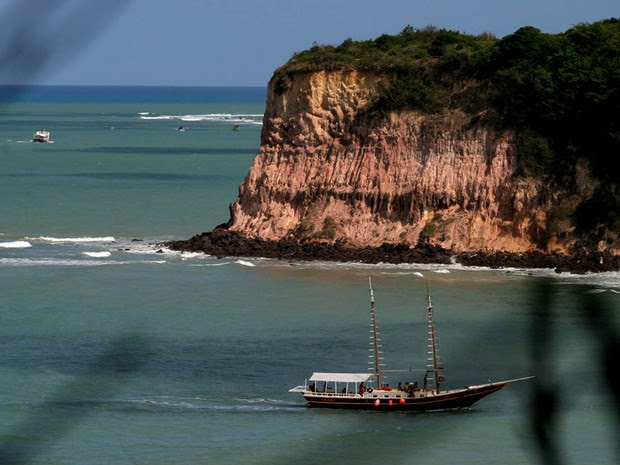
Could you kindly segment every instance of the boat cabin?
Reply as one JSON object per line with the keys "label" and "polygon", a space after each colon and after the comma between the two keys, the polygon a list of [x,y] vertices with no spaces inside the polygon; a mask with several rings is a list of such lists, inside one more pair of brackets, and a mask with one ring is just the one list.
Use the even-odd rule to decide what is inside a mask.
{"label": "boat cabin", "polygon": [[365,392],[370,388],[370,392],[377,387],[373,385],[374,377],[374,373],[313,373],[309,380],[305,380],[305,385],[296,387],[289,390],[289,392],[294,392],[313,393],[331,395],[349,395],[353,396]]}

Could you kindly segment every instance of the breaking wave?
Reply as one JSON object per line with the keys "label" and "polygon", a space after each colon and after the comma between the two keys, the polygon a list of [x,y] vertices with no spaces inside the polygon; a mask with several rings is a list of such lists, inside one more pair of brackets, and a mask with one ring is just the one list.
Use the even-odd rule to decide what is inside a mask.
{"label": "breaking wave", "polygon": [[29,242],[19,240],[21,241],[4,242],[0,242],[0,248],[25,248],[32,247],[32,246]]}
{"label": "breaking wave", "polygon": [[82,254],[90,257],[97,258],[102,258],[109,257],[111,256],[111,252],[107,251],[103,251],[99,252],[82,252]]}
{"label": "breaking wave", "polygon": [[[247,267],[255,267],[255,264],[245,260],[225,261],[218,261],[214,263],[208,263],[194,264],[189,266],[202,267],[218,267],[230,265],[235,265],[235,264]],[[208,256],[209,258],[213,257]]]}
{"label": "breaking wave", "polygon": [[72,243],[97,242],[115,242],[116,240],[113,236],[97,237],[70,237],[62,238],[43,236],[31,239],[36,240],[47,242],[56,243],[61,243],[65,242]]}
{"label": "breaking wave", "polygon": [[65,266],[92,266],[115,265],[142,264],[164,264],[167,262],[159,260],[126,261],[106,260],[63,259],[51,258],[43,258],[39,259],[27,258],[0,258],[0,265],[3,266]]}
{"label": "breaking wave", "polygon": [[216,122],[221,122],[241,124],[263,125],[263,114],[234,114],[222,113],[200,114],[172,115],[160,115],[147,112],[142,112],[138,114],[142,120],[173,120],[187,122],[199,122],[203,121]]}

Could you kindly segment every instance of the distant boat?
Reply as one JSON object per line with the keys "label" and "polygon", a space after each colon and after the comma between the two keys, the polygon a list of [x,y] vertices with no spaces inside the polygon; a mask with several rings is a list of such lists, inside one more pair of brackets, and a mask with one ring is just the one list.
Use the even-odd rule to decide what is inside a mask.
{"label": "distant boat", "polygon": [[424,374],[423,386],[419,387],[417,381],[410,387],[407,382],[404,386],[392,387],[383,383],[381,346],[377,331],[376,310],[372,285],[369,277],[372,325],[371,326],[370,373],[313,373],[309,380],[312,384],[307,384],[290,389],[289,392],[301,393],[310,407],[321,407],[389,411],[425,411],[469,408],[476,402],[486,396],[502,389],[510,383],[533,378],[533,376],[469,386],[464,388],[451,390],[442,390],[441,386],[444,381],[438,361],[431,297],[427,289],[428,345],[429,363],[426,369],[414,370],[388,370],[408,372],[417,371]]}
{"label": "distant boat", "polygon": [[34,136],[33,137],[32,141],[35,142],[47,143],[50,142],[50,132],[48,131],[36,131]]}
{"label": "distant boat", "polygon": [[234,131],[238,131],[240,130],[240,126],[239,124],[235,124],[232,129]]}

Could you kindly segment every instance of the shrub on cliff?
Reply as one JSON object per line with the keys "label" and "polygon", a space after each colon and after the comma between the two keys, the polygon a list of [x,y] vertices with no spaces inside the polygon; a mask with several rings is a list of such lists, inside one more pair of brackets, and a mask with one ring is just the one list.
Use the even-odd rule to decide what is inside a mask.
{"label": "shrub on cliff", "polygon": [[337,228],[336,222],[334,218],[330,216],[327,216],[324,221],[322,230],[316,235],[317,238],[333,240],[336,236]]}
{"label": "shrub on cliff", "polygon": [[314,226],[310,219],[304,218],[294,230],[293,233],[294,236],[300,238],[306,238],[311,236],[314,230]]}
{"label": "shrub on cliff", "polygon": [[438,230],[437,226],[433,221],[426,223],[419,236],[419,241],[422,242],[429,242],[431,238],[432,238],[436,235]]}

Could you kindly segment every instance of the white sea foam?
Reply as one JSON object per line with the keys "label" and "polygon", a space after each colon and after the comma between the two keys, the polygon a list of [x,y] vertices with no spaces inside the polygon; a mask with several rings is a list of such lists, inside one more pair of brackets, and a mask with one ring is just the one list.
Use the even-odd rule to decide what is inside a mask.
{"label": "white sea foam", "polygon": [[238,398],[233,400],[239,403],[256,404],[267,404],[280,405],[299,406],[299,402],[293,402],[288,400],[261,398],[248,399],[244,398]]}
{"label": "white sea foam", "polygon": [[144,406],[149,408],[178,409],[199,409],[223,411],[245,411],[249,412],[264,411],[279,411],[298,410],[305,407],[305,405],[288,401],[284,401],[267,399],[234,399],[229,403],[215,403],[205,398],[193,398],[189,399],[181,398],[156,398],[152,399],[130,399],[124,402]]}
{"label": "white sea foam", "polygon": [[144,264],[165,264],[167,261],[141,260],[143,261],[126,261],[104,260],[90,260],[68,259],[64,259],[44,258],[40,259],[20,258],[0,258],[0,266],[14,266],[18,267],[25,266],[92,266],[115,265]]}
{"label": "white sea foam", "polygon": [[449,270],[445,269],[440,269],[436,270],[433,270],[434,273],[441,274],[449,274],[450,272]]}
{"label": "white sea foam", "polygon": [[102,258],[109,257],[111,256],[111,252],[107,251],[103,251],[99,252],[82,252],[82,254],[90,257],[97,258]]}
{"label": "white sea foam", "polygon": [[189,266],[204,267],[217,267],[231,265],[236,264],[248,267],[255,267],[256,265],[248,261],[242,260],[237,260],[233,261],[220,261],[213,263],[195,264]]}
{"label": "white sea foam", "polygon": [[[179,257],[183,260],[212,258],[212,256],[203,252],[193,252],[172,250],[172,249],[162,246],[155,246],[152,244],[144,244],[141,246],[132,246],[131,249],[126,251],[127,253],[150,254],[154,254],[175,257]],[[196,265],[189,265],[192,266],[220,266],[230,264],[233,262],[221,262],[216,264]]]}
{"label": "white sea foam", "polygon": [[277,267],[288,267],[293,266],[303,269],[342,270],[353,270],[376,274],[407,274],[424,278],[423,272],[443,273],[447,271],[460,279],[466,280],[470,279],[478,282],[499,281],[528,278],[550,278],[555,285],[572,284],[580,284],[609,289],[610,292],[620,292],[620,272],[588,273],[584,274],[556,273],[554,269],[496,268],[477,266],[467,266],[460,264],[437,264],[403,263],[398,264],[384,263],[373,264],[356,262],[304,261],[293,261],[273,259],[263,259],[266,265]]}
{"label": "white sea foam", "polygon": [[142,120],[175,120],[187,122],[199,122],[203,121],[232,123],[241,124],[263,125],[263,114],[235,114],[223,113],[201,114],[171,115],[155,115],[147,112],[143,112],[138,114]]}
{"label": "white sea foam", "polygon": [[116,240],[113,236],[95,237],[68,237],[62,238],[43,236],[32,239],[46,242],[57,243],[69,242],[72,243],[100,242],[115,242]]}
{"label": "white sea foam", "polygon": [[140,244],[132,243],[125,248],[118,249],[128,254],[149,255],[153,255],[178,258],[179,257],[184,260],[196,257],[203,256],[207,257],[209,255],[198,253],[194,256],[195,252],[184,252],[173,250],[163,246],[159,246],[155,244],[141,243]]}
{"label": "white sea foam", "polygon": [[204,257],[207,255],[201,252],[182,252],[181,254],[181,258],[183,259],[200,258]]}
{"label": "white sea foam", "polygon": [[608,292],[617,293],[615,294],[620,294],[620,292],[613,289],[599,288],[593,288],[595,289],[590,289],[584,292],[587,294],[598,294]]}
{"label": "white sea foam", "polygon": [[307,407],[301,403],[299,404],[293,404],[288,406],[264,404],[247,404],[209,405],[208,408],[214,410],[221,412],[264,412],[287,411],[298,411]]}
{"label": "white sea foam", "polygon": [[199,267],[217,267],[229,265],[233,263],[234,262],[218,262],[216,263],[194,264],[188,266]]}
{"label": "white sea foam", "polygon": [[158,116],[145,116],[149,114],[148,113],[144,114],[139,114],[141,115],[141,119],[148,120],[164,120],[175,119],[175,117],[170,115]]}
{"label": "white sea foam", "polygon": [[19,240],[21,241],[4,242],[0,242],[0,248],[25,248],[32,247],[31,243],[30,243],[26,241],[23,241]]}
{"label": "white sea foam", "polygon": [[153,399],[136,399],[132,400],[128,400],[127,402],[131,403],[149,405],[167,407],[179,408],[196,409],[203,408],[203,406],[196,404],[188,402],[177,400]]}

